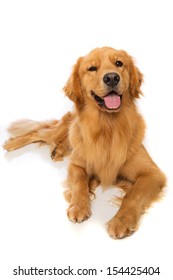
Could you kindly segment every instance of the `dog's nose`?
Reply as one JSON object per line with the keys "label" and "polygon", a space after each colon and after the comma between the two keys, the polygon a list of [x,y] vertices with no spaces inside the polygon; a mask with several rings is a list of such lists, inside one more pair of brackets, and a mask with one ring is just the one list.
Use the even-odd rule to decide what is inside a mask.
{"label": "dog's nose", "polygon": [[112,88],[118,84],[120,80],[120,77],[117,73],[113,72],[112,73],[108,73],[104,75],[103,80],[105,84],[112,87]]}

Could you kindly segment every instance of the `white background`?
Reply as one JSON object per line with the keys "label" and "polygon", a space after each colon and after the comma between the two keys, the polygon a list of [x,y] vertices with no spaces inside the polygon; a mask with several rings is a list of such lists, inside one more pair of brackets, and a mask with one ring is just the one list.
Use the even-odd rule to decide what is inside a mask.
{"label": "white background", "polygon": [[[173,147],[172,126],[173,114],[173,73],[172,69],[173,57],[172,28],[173,24],[172,9],[172,1],[105,0],[93,1],[68,0],[58,1],[20,0],[12,1],[0,1],[0,145],[7,139],[6,127],[13,121],[22,118],[41,120],[59,118],[66,112],[72,108],[72,104],[63,94],[61,89],[64,85],[77,58],[87,53],[95,47],[110,46],[119,49],[124,49],[134,57],[138,66],[144,74],[145,80],[143,87],[144,96],[138,103],[147,125],[145,144],[150,153],[155,161],[168,177],[168,186],[164,199],[149,209],[141,221],[139,229],[132,237],[121,240],[111,240],[106,231],[106,223],[116,212],[118,208],[112,206],[110,201],[115,190],[108,191],[103,193],[101,187],[97,192],[97,198],[92,204],[92,217],[87,221],[78,225],[70,223],[66,216],[67,204],[64,200],[62,182],[66,177],[68,160],[56,164],[50,160],[48,147],[42,147],[38,150],[38,145],[31,145],[9,154],[0,147],[0,217],[0,246],[1,262],[0,269],[1,279],[26,279],[27,276],[13,276],[13,269],[19,266],[26,268],[34,267],[43,268],[50,268],[54,267],[65,268],[69,265],[74,268],[96,268],[104,271],[97,276],[82,276],[81,279],[130,279],[126,274],[122,277],[106,276],[106,268],[116,266],[149,266],[160,267],[161,274],[153,276],[134,276],[135,279],[172,279],[172,216],[173,210],[172,201],[173,193],[172,188],[173,180],[172,169]],[[58,276],[31,277],[27,279],[58,279]]]}

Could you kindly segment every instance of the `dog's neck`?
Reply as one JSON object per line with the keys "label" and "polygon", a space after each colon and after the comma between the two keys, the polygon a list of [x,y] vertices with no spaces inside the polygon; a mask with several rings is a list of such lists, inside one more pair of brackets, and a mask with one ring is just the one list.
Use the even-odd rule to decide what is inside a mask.
{"label": "dog's neck", "polygon": [[[101,111],[96,107],[94,103],[91,102],[91,104],[86,104],[80,111],[76,111],[78,119],[79,128],[81,132],[81,136],[84,135],[90,137],[94,137],[96,143],[100,139],[106,139],[104,138],[110,139],[116,135],[123,139],[124,137],[130,141],[131,137],[138,137],[138,128],[140,125],[143,126],[143,120],[137,110],[136,106],[133,101],[130,107],[126,104],[123,105],[119,112],[110,113]],[[142,141],[143,135],[139,136],[141,142]],[[129,119],[129,115],[131,116]]]}

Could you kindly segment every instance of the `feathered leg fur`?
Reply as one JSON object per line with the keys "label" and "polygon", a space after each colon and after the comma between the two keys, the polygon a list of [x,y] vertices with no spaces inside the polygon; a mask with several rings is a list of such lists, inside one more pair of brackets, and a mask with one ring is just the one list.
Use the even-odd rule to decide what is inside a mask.
{"label": "feathered leg fur", "polygon": [[40,122],[29,120],[22,120],[12,123],[8,130],[12,137],[6,141],[3,147],[8,151],[12,151],[20,148],[24,146],[32,143],[39,142],[44,143],[50,145],[51,156],[53,160],[57,161],[58,160],[62,160],[64,156],[68,155],[71,150],[70,144],[68,139],[69,127],[74,117],[73,113],[67,113],[60,121],[54,120],[50,121]]}

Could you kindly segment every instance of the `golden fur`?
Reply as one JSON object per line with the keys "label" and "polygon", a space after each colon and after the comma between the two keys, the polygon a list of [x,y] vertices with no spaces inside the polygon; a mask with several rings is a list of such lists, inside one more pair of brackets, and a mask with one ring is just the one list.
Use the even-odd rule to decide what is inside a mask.
{"label": "golden fur", "polygon": [[152,160],[143,145],[142,142],[145,130],[145,125],[142,117],[138,112],[134,101],[141,93],[140,88],[143,78],[141,73],[134,63],[133,59],[124,51],[120,51],[107,47],[95,49],[84,57],[79,58],[73,69],[72,73],[64,88],[65,94],[75,103],[75,109],[73,113],[68,113],[59,121],[50,121],[42,123],[25,120],[12,124],[9,130],[13,136],[4,144],[4,148],[11,151],[33,142],[43,142],[48,143],[51,147],[51,155],[54,160],[61,160],[65,155],[70,154],[70,161],[68,173],[68,190],[65,196],[69,202],[69,207],[67,212],[69,219],[73,222],[81,222],[87,219],[91,215],[90,204],[90,194],[100,183],[105,187],[118,184],[127,191],[123,199],[119,210],[116,214],[108,223],[108,232],[111,237],[116,238],[121,238],[131,234],[136,230],[141,215],[144,211],[153,201],[157,200],[166,182],[165,176]]}

